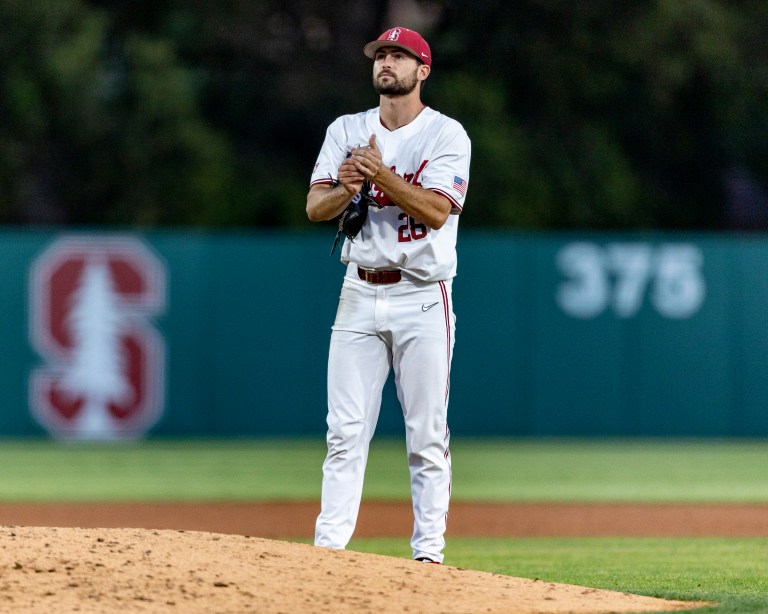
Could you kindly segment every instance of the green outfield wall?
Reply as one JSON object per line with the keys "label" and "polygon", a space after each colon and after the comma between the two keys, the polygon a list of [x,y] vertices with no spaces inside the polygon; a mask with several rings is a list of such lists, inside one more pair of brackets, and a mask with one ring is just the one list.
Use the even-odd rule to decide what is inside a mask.
{"label": "green outfield wall", "polygon": [[[0,233],[4,256],[0,302],[0,384],[4,393],[0,423],[1,436],[51,436],[66,439],[117,439],[150,436],[227,436],[320,435],[324,432],[326,351],[344,268],[329,253],[333,231],[322,232],[199,233],[195,232],[29,232],[8,230]],[[768,237],[671,234],[538,234],[462,231],[459,242],[459,273],[453,285],[457,330],[452,379],[450,418],[452,430],[463,435],[650,436],[768,436]],[[403,429],[392,383],[388,383],[378,433],[395,434]]]}

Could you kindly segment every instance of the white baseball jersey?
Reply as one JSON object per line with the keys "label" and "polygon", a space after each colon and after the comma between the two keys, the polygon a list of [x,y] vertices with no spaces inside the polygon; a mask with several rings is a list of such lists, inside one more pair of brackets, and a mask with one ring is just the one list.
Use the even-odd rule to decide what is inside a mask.
{"label": "white baseball jersey", "polygon": [[440,229],[431,229],[416,219],[412,219],[389,200],[374,184],[371,195],[382,208],[370,207],[367,221],[355,241],[345,240],[340,259],[346,264],[352,262],[366,269],[400,269],[406,276],[423,281],[448,280],[456,275],[456,244],[458,224],[458,215],[462,211],[469,179],[471,148],[470,141],[463,127],[456,121],[428,107],[423,110],[412,122],[392,132],[382,124],[378,107],[369,111],[340,117],[330,125],[311,178],[311,185],[334,182],[340,165],[351,149],[367,146],[371,135],[375,133],[377,144],[382,153],[382,163],[409,182],[440,194],[451,202],[453,214]]}

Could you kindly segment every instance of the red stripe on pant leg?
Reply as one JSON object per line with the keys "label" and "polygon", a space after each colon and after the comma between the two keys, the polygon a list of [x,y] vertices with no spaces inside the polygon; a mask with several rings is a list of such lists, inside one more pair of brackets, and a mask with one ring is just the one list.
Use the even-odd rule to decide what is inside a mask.
{"label": "red stripe on pant leg", "polygon": [[[449,394],[450,384],[451,350],[451,340],[452,336],[451,329],[451,310],[449,302],[449,294],[444,282],[440,281],[439,284],[443,298],[444,312],[446,327],[447,357],[447,375],[445,399],[447,404]],[[446,421],[445,432],[445,437],[446,443],[445,447],[444,458],[448,461],[450,453],[448,441],[450,434],[449,428]],[[449,479],[448,492],[450,497],[452,493],[452,473],[449,468]],[[448,514],[446,513],[445,521],[447,527]]]}
{"label": "red stripe on pant leg", "polygon": [[445,398],[447,403],[450,386],[450,374],[451,352],[451,342],[450,309],[448,292],[444,282],[440,280],[439,285],[443,297],[444,315],[446,327],[447,361],[448,374],[446,382],[446,389]]}

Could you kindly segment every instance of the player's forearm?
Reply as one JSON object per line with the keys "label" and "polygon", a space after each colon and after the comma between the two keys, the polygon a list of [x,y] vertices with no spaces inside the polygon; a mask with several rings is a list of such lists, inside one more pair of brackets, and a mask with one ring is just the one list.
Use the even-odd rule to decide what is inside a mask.
{"label": "player's forearm", "polygon": [[447,199],[438,194],[407,182],[389,169],[382,167],[374,180],[375,185],[382,190],[392,202],[399,206],[403,211],[420,222],[433,229],[440,229],[448,218],[451,210],[451,204]]}
{"label": "player's forearm", "polygon": [[323,184],[319,184],[312,187],[308,193],[307,200],[306,211],[309,219],[314,222],[330,220],[339,215],[350,202],[353,196],[341,185],[334,187]]}

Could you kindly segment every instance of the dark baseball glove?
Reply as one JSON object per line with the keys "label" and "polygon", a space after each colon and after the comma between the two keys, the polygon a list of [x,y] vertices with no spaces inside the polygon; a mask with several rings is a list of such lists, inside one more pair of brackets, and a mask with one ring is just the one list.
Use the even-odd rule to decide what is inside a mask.
{"label": "dark baseball glove", "polygon": [[350,203],[345,209],[337,218],[338,224],[338,228],[331,252],[333,254],[340,240],[342,234],[352,241],[358,236],[368,216],[368,207],[373,206],[379,207],[377,203],[370,197],[370,186],[368,181],[364,181],[361,191],[355,195]]}

